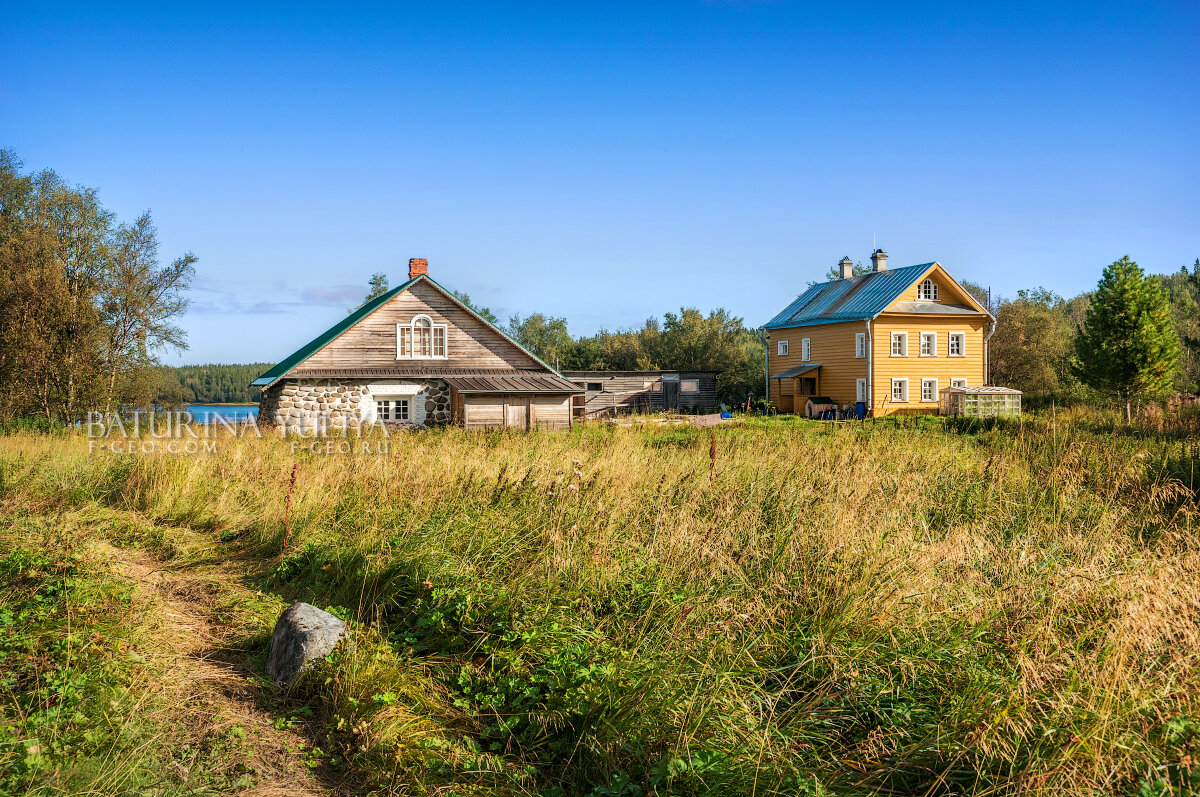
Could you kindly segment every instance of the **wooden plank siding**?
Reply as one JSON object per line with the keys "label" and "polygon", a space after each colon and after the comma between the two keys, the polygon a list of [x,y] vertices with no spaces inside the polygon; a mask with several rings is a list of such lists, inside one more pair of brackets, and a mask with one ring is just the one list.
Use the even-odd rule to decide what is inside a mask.
{"label": "wooden plank siding", "polygon": [[467,428],[499,428],[505,425],[505,407],[503,396],[491,394],[470,394],[461,396],[463,413],[462,418],[463,425]]}
{"label": "wooden plank siding", "polygon": [[[855,333],[866,333],[866,324],[862,321],[844,322],[771,330],[768,339],[768,374],[773,375],[807,363],[822,363],[818,371],[805,374],[808,378],[816,377],[815,394],[829,397],[839,404],[853,404],[856,399],[856,379],[867,377],[867,358],[855,358]],[[793,386],[789,380],[770,380],[770,400],[780,412],[804,413],[803,403],[793,405]],[[802,360],[803,338],[810,339],[810,358]],[[778,341],[788,340],[788,355],[778,356]]]}
{"label": "wooden plank siding", "polygon": [[[417,367],[453,370],[528,368],[545,369],[540,363],[455,304],[435,288],[420,281],[398,295],[308,358],[296,370],[328,368],[368,368],[410,363]],[[418,314],[428,315],[435,324],[447,324],[447,359],[397,359],[396,323],[408,323]]]}
{"label": "wooden plank siding", "polygon": [[530,421],[533,428],[542,429],[569,429],[571,425],[571,397],[567,395],[539,395],[535,394],[530,396]]}
{"label": "wooden plank siding", "polygon": [[518,429],[569,429],[571,424],[570,396],[561,394],[511,394],[488,393],[484,394],[459,394],[455,397],[456,421],[469,429],[513,428]]}
{"label": "wooden plank siding", "polygon": [[977,305],[975,300],[967,295],[965,290],[960,290],[947,273],[940,265],[933,265],[921,279],[917,280],[906,289],[895,302],[908,302],[927,301],[919,298],[918,293],[920,283],[928,278],[938,285],[939,295],[938,303],[945,304],[960,305],[973,308]]}
{"label": "wooden plank siding", "polygon": [[[682,412],[715,412],[719,406],[717,390],[717,372],[668,371],[618,372],[594,371],[569,371],[562,374],[585,390],[580,414],[592,417],[666,411],[667,388],[663,382],[675,376],[680,387],[677,409]],[[682,392],[682,382],[696,380],[698,389],[694,392]],[[592,390],[587,386],[600,384],[601,390]]]}
{"label": "wooden plank siding", "polygon": [[[967,379],[970,386],[984,385],[984,351],[987,320],[984,316],[954,316],[883,313],[873,324],[874,387],[874,415],[932,412],[938,411],[937,401],[921,402],[921,379],[938,378],[938,389],[949,387],[951,379]],[[892,378],[908,378],[909,400],[906,404],[896,404],[891,397],[891,382]],[[920,357],[920,332],[937,332],[937,352],[935,356]],[[908,332],[908,355],[904,357],[891,356],[892,331]],[[965,333],[965,356],[949,356],[949,332]]]}

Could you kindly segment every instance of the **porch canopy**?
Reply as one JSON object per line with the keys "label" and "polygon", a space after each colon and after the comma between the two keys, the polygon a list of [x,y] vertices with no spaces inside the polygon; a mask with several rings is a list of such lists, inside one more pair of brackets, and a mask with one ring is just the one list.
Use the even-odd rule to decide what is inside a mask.
{"label": "porch canopy", "polygon": [[815,370],[821,367],[821,363],[811,363],[793,367],[770,377],[772,379],[788,379],[795,378]]}
{"label": "porch canopy", "polygon": [[[794,412],[803,410],[803,404],[798,404],[799,398],[817,395],[820,388],[818,371],[821,367],[822,363],[805,363],[791,368],[771,376],[770,379],[777,380],[777,387],[776,394],[779,400],[777,408],[780,412]],[[791,395],[785,395],[782,386],[785,380],[791,381],[792,385]],[[808,384],[809,389],[802,392],[801,383],[802,377]]]}

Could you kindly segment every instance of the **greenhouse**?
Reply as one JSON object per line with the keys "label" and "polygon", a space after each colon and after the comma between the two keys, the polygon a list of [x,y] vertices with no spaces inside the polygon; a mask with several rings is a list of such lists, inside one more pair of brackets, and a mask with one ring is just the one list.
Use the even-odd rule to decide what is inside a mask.
{"label": "greenhouse", "polygon": [[978,387],[951,387],[940,390],[940,414],[948,416],[977,417],[1018,417],[1021,412],[1022,392],[1015,389],[996,386],[980,386]]}

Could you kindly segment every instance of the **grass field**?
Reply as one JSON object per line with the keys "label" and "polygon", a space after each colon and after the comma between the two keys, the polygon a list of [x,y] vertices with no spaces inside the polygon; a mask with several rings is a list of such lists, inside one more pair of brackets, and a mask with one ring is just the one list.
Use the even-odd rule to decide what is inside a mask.
{"label": "grass field", "polygon": [[[752,421],[715,429],[585,426],[568,433],[476,434],[446,429],[393,437],[390,456],[298,454],[280,439],[220,440],[216,454],[138,456],[91,451],[81,436],[22,433],[0,438],[0,794],[301,794],[306,793],[624,795],[963,794],[1180,795],[1200,792],[1200,533],[1194,492],[1197,448],[1181,435],[1124,433],[1060,411],[988,428],[926,419],[832,426],[790,419]],[[354,638],[288,694],[277,693],[261,675],[273,622],[286,603],[300,598],[350,619]]]}

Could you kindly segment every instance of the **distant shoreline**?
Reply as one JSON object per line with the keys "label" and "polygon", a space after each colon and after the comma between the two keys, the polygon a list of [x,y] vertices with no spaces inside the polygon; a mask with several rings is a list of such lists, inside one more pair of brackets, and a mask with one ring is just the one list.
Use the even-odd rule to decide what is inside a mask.
{"label": "distant shoreline", "polygon": [[205,406],[238,407],[253,407],[258,406],[258,402],[195,402],[191,403],[186,403],[181,406]]}

